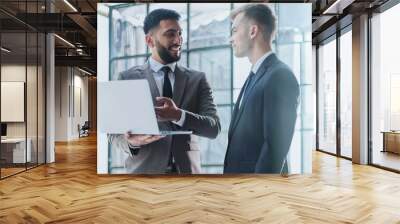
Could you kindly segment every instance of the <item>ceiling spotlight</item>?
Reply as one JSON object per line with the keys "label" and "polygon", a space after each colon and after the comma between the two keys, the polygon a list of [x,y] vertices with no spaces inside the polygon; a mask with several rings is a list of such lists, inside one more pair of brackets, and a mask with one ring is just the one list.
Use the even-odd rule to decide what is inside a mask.
{"label": "ceiling spotlight", "polygon": [[64,0],[64,1],[74,12],[78,12],[78,10],[69,2],[67,1],[69,0]]}
{"label": "ceiling spotlight", "polygon": [[82,69],[78,67],[78,71],[79,70],[84,73],[90,76],[93,75],[87,71]]}
{"label": "ceiling spotlight", "polygon": [[7,53],[10,53],[12,51],[4,47],[1,47],[1,51],[3,51]]}
{"label": "ceiling spotlight", "polygon": [[53,35],[68,45],[73,48],[75,48],[75,45],[74,45],[70,42],[60,36],[56,34]]}
{"label": "ceiling spotlight", "polygon": [[342,14],[344,9],[353,3],[356,0],[336,0],[325,10],[324,11],[322,14],[328,15],[329,14]]}

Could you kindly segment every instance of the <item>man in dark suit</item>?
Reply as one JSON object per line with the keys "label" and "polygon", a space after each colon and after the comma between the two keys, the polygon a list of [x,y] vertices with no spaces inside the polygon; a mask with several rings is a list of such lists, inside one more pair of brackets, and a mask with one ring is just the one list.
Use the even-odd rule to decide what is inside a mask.
{"label": "man in dark suit", "polygon": [[160,129],[169,130],[192,130],[194,135],[155,136],[135,135],[128,133],[124,136],[114,134],[110,141],[112,146],[125,151],[129,156],[125,162],[126,169],[131,173],[200,173],[200,153],[197,136],[216,138],[220,131],[220,124],[215,105],[213,101],[212,92],[204,73],[186,68],[177,64],[181,56],[182,32],[179,22],[180,15],[173,10],[157,9],[147,15],[144,22],[144,31],[146,35],[146,43],[151,51],[151,57],[143,66],[136,66],[120,74],[119,79],[125,80],[132,79],[147,79],[149,83],[154,105],[159,122]]}
{"label": "man in dark suit", "polygon": [[248,57],[252,65],[250,73],[240,93],[235,105],[228,133],[228,146],[225,158],[224,173],[282,173],[293,135],[295,126],[299,92],[299,85],[291,69],[277,58],[271,50],[271,43],[276,27],[274,14],[266,4],[248,4],[232,12],[231,19],[233,20],[231,42],[236,57]]}

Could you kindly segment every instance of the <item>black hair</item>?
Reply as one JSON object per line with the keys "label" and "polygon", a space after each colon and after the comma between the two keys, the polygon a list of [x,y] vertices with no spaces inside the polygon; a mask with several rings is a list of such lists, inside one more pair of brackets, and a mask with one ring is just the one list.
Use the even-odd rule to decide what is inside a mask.
{"label": "black hair", "polygon": [[159,26],[160,21],[164,20],[168,20],[170,19],[179,21],[180,17],[181,17],[176,11],[167,9],[156,9],[151,12],[145,17],[143,29],[145,34],[146,34],[152,29],[155,27]]}

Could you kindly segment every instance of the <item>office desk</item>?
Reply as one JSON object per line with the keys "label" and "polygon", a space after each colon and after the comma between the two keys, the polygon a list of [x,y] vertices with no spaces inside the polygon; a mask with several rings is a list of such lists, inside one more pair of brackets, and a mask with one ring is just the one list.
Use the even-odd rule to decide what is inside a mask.
{"label": "office desk", "polygon": [[382,132],[383,134],[383,152],[390,152],[398,154],[400,154],[400,132],[385,131],[387,132]]}
{"label": "office desk", "polygon": [[1,159],[6,161],[4,162],[7,163],[12,163],[16,164],[20,163],[31,162],[31,148],[32,142],[30,138],[27,138],[27,142],[26,153],[25,155],[25,138],[7,138],[5,139],[1,139]]}

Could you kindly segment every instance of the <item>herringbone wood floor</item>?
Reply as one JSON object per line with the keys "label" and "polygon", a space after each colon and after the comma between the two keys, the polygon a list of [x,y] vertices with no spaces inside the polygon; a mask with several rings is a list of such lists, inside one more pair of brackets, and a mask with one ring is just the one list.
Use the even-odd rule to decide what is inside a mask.
{"label": "herringbone wood floor", "polygon": [[322,223],[400,223],[400,175],[368,166],[352,165],[350,161],[340,159],[321,153],[314,153],[313,175],[298,175],[287,177],[264,175],[213,176],[172,177],[164,176],[100,176],[96,174],[96,141],[94,136],[66,144],[56,144],[56,163],[40,167],[7,179],[0,181],[0,223],[172,223]]}

